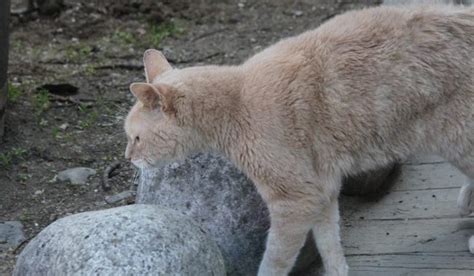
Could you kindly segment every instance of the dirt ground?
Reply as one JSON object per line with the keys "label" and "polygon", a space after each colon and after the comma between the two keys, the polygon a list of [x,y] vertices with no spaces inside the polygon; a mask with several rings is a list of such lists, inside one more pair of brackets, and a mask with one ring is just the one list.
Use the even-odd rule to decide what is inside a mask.
{"label": "dirt ground", "polygon": [[[61,13],[51,16],[42,16],[34,12],[11,18],[10,52],[9,69],[10,99],[6,116],[6,134],[0,145],[0,221],[18,220],[24,224],[26,236],[29,240],[45,227],[57,219],[74,213],[133,203],[133,199],[123,200],[113,204],[106,203],[104,198],[130,189],[133,185],[134,169],[122,158],[126,141],[122,126],[127,111],[134,101],[128,90],[130,82],[144,80],[141,58],[146,48],[157,48],[163,51],[173,65],[179,67],[203,64],[236,64],[281,38],[313,28],[342,11],[376,4],[380,1],[287,0],[267,1],[246,0],[234,1],[202,0],[154,1],[150,0],[112,1],[66,0]],[[97,170],[97,174],[89,179],[87,185],[73,185],[56,180],[57,172],[74,167],[89,167]],[[16,249],[0,254],[0,275],[11,275],[15,259],[25,243]],[[122,165],[109,180],[110,190],[105,191],[102,186],[102,175],[116,160]],[[47,90],[42,86],[49,84],[70,84],[72,89]]]}

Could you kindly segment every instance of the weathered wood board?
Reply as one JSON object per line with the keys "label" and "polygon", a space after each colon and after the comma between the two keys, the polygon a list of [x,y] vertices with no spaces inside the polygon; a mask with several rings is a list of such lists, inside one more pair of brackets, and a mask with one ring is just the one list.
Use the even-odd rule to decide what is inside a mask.
{"label": "weathered wood board", "polygon": [[469,237],[474,234],[474,219],[473,215],[463,218],[459,216],[456,202],[459,190],[467,178],[448,163],[437,157],[416,157],[403,164],[399,179],[385,196],[372,202],[359,198],[342,197],[341,201],[342,217],[342,238],[347,259],[351,269],[350,275],[362,276],[385,275],[474,275],[474,255],[469,253],[467,245]]}

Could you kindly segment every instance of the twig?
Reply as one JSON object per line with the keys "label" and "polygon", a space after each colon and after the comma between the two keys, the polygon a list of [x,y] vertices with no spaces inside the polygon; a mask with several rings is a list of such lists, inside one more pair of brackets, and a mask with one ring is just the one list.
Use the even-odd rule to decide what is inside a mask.
{"label": "twig", "polygon": [[77,105],[86,106],[90,106],[94,104],[90,103],[91,102],[96,100],[91,100],[87,99],[86,101],[90,102],[89,103],[85,103],[77,99],[75,99],[72,97],[68,97],[51,94],[48,94],[51,100],[56,101],[69,102]]}
{"label": "twig", "polygon": [[29,242],[32,238],[31,236],[30,238],[28,238],[24,240],[17,246],[16,246],[12,252],[15,255],[17,255],[18,251],[21,247]]}
{"label": "twig", "polygon": [[111,185],[109,183],[109,179],[119,173],[115,173],[114,175],[115,170],[121,167],[121,161],[115,161],[109,165],[104,171],[102,179],[102,187],[104,191],[108,191],[111,189]]}

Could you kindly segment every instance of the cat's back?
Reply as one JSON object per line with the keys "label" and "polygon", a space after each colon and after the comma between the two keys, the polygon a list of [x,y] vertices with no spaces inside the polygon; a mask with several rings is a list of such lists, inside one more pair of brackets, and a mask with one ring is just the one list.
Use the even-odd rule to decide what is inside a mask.
{"label": "cat's back", "polygon": [[330,20],[314,30],[281,41],[249,59],[243,66],[246,77],[242,98],[253,114],[266,127],[271,121],[274,125],[267,131],[271,134],[276,132],[295,133],[300,129],[311,130],[325,128],[332,129],[339,128],[344,132],[351,132],[352,142],[341,146],[364,148],[367,141],[367,135],[377,129],[375,136],[390,136],[392,127],[404,125],[407,132],[414,122],[440,120],[439,128],[445,127],[449,122],[448,118],[469,121],[473,118],[474,92],[474,9],[445,6],[415,6],[402,8],[388,7],[379,7],[345,13]]}
{"label": "cat's back", "polygon": [[[313,59],[322,62],[331,62],[328,57],[335,58],[334,62],[347,56],[343,54],[365,55],[371,54],[382,54],[404,49],[408,46],[414,47],[424,45],[429,42],[439,42],[430,49],[435,51],[437,46],[443,48],[461,46],[453,44],[453,40],[459,41],[466,50],[471,50],[474,46],[474,8],[440,5],[429,6],[423,5],[414,5],[401,7],[383,6],[346,12],[324,23],[319,27],[296,36],[284,39],[262,51],[249,59],[244,65],[253,66],[273,64],[293,64],[292,60],[298,60],[303,56],[306,60]],[[441,45],[440,42],[451,43],[448,45]],[[377,52],[373,52],[376,48]]]}
{"label": "cat's back", "polygon": [[[258,88],[252,91],[252,97],[259,97],[253,93],[262,93],[262,98],[268,99],[274,93],[300,93],[294,89],[289,90],[284,87],[297,83],[299,87],[321,87],[316,93],[341,93],[358,101],[361,93],[377,92],[381,86],[388,87],[407,84],[412,86],[412,90],[423,89],[443,91],[447,93],[452,92],[458,84],[472,85],[472,72],[474,68],[474,8],[456,8],[452,6],[417,6],[395,7],[382,6],[356,11],[352,11],[335,17],[314,30],[308,31],[300,35],[282,40],[251,58],[243,65],[248,75],[247,79],[250,84]],[[421,80],[425,79],[424,87],[419,87]],[[432,95],[436,98],[443,95]],[[390,88],[384,91],[392,92]]]}

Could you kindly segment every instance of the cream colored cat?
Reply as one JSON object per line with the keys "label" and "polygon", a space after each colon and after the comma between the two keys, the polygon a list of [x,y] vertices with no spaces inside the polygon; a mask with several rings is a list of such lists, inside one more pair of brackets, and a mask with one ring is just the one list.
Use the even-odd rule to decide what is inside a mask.
{"label": "cream colored cat", "polygon": [[342,176],[375,168],[420,152],[439,154],[449,160],[471,179],[460,195],[459,204],[465,214],[472,211],[474,165],[474,9],[457,9],[449,7],[409,8],[377,7],[338,16],[314,30],[281,41],[258,54],[239,66],[205,66],[174,70],[157,50],[146,50],[144,58],[147,83],[132,83],[131,90],[138,100],[126,119],[125,125],[128,141],[126,156],[141,168],[153,166],[200,151],[214,151],[224,154],[252,179],[269,208],[271,221],[265,253],[259,269],[259,275],[286,275],[290,270],[308,232],[313,231],[327,275],[347,275],[348,270],[340,241],[338,199]]}

